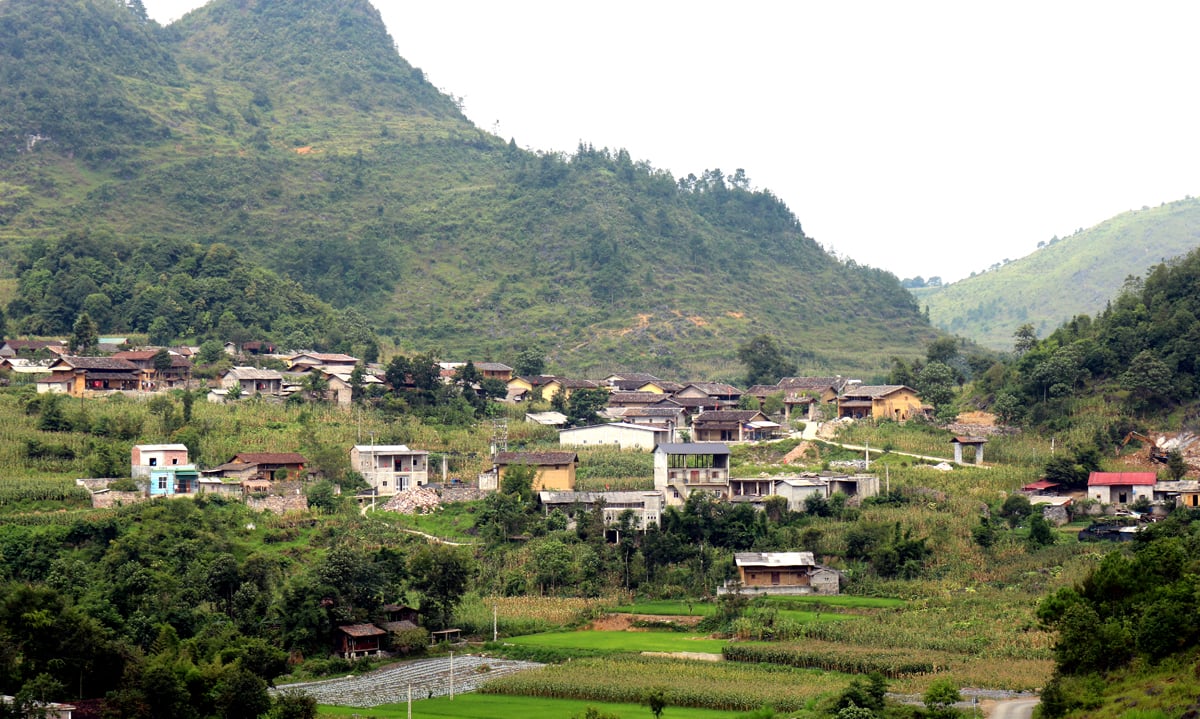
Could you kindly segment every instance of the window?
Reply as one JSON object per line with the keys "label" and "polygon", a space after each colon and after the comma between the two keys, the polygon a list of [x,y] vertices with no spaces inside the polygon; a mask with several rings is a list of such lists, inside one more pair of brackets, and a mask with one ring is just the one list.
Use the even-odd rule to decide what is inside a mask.
{"label": "window", "polygon": [[155,457],[151,457],[149,458],[148,459],[148,465],[152,467],[157,465],[157,458]]}
{"label": "window", "polygon": [[172,458],[172,462],[171,460],[172,465],[177,465],[178,463],[178,458]]}
{"label": "window", "polygon": [[158,489],[166,491],[167,486],[167,480],[165,476],[160,476],[158,479]]}

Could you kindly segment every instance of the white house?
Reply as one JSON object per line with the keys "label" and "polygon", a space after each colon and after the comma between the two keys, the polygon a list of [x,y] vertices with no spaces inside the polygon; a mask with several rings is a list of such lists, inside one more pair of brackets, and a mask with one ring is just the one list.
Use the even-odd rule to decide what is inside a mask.
{"label": "white house", "polygon": [[559,431],[560,446],[616,446],[622,449],[639,449],[650,451],[661,442],[668,440],[668,430],[642,425],[619,423],[610,423],[583,427],[564,429]]}
{"label": "white house", "polygon": [[404,445],[355,445],[351,450],[351,464],[353,469],[361,474],[378,496],[388,496],[428,483],[428,451],[411,449]]}

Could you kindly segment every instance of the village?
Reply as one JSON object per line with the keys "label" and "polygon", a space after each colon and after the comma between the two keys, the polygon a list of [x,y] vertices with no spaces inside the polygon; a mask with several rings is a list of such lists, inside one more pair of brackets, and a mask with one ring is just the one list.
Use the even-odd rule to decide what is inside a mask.
{"label": "village", "polygon": [[[593,423],[570,427],[567,414],[559,411],[527,412],[525,421],[557,428],[560,450],[509,451],[504,440],[492,442],[490,468],[471,479],[448,476],[444,455],[440,467],[431,465],[429,451],[402,445],[357,444],[347,448],[351,466],[366,483],[353,498],[365,509],[382,508],[410,513],[430,511],[442,502],[476,499],[499,488],[509,467],[533,467],[533,489],[546,513],[558,508],[569,514],[602,506],[609,526],[629,510],[639,531],[658,522],[664,506],[681,506],[692,492],[704,491],[724,501],[762,506],[769,497],[781,497],[791,511],[802,511],[806,499],[841,494],[858,501],[879,494],[879,477],[862,473],[811,472],[765,477],[732,477],[729,464],[730,444],[770,441],[794,435],[812,437],[821,423],[867,419],[905,421],[932,411],[913,388],[902,385],[868,385],[842,377],[785,377],[771,385],[758,384],[743,390],[723,382],[676,382],[637,372],[613,374],[592,381],[545,374],[521,376],[500,362],[437,362],[437,381],[449,384],[468,366],[473,377],[504,385],[505,395],[496,400],[512,404],[540,402],[563,408],[577,392],[599,393],[603,400]],[[223,351],[234,363],[209,381],[195,378],[193,369],[200,347],[128,347],[125,338],[101,338],[97,356],[71,356],[65,341],[8,340],[0,344],[0,373],[36,384],[38,392],[95,398],[118,394],[144,399],[173,390],[206,388],[209,402],[226,403],[252,398],[280,402],[300,396],[346,408],[365,392],[390,390],[384,366],[343,354],[314,352],[277,353],[269,342],[225,343]],[[217,466],[200,468],[191,463],[183,444],[133,446],[129,475],[140,484],[132,491],[111,490],[112,478],[80,478],[98,507],[206,493],[235,497],[258,509],[282,513],[306,508],[305,486],[316,478],[303,455],[293,452],[240,452]],[[1091,473],[1085,498],[1097,507],[1200,506],[1200,481],[1160,482],[1155,471]],[[653,491],[575,491],[579,458],[572,447],[608,447],[653,453]],[[1044,478],[1021,488],[1053,524],[1066,524],[1074,497]],[[961,435],[952,438],[953,464],[983,465],[985,436]],[[1165,461],[1151,442],[1150,457]]]}

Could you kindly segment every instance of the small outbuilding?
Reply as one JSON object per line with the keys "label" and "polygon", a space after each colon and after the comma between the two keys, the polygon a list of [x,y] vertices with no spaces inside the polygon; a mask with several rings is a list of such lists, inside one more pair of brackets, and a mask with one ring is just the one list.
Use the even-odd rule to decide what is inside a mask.
{"label": "small outbuilding", "polygon": [[840,576],[837,571],[817,564],[812,552],[748,552],[735,554],[735,561],[738,571],[741,591],[749,593],[770,594],[808,594],[835,595],[839,593]]}
{"label": "small outbuilding", "polygon": [[964,448],[970,449],[974,449],[974,460],[971,464],[980,465],[983,463],[983,446],[988,440],[982,437],[962,436],[955,436],[950,440],[954,447],[954,462],[957,464],[964,464],[963,458]]}

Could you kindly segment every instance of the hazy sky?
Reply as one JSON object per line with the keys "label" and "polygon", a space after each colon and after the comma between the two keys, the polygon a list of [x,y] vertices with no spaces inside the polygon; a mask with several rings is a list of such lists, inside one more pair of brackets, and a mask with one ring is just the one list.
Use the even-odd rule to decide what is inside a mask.
{"label": "hazy sky", "polygon": [[[406,2],[375,0],[401,55],[444,91],[463,99],[466,115],[479,126],[532,150],[573,152],[580,141],[618,150],[679,176],[716,167],[729,174],[742,167],[756,188],[770,190],[792,208],[808,235],[839,255],[907,277],[938,275],[949,281],[1032,251],[1039,242],[1096,224],[1120,212],[1200,194],[1200,101],[1194,73],[1200,66],[1200,3],[1172,2],[800,2],[727,2],[653,0],[588,3],[525,1]],[[143,0],[152,17],[165,25],[204,0]]]}

